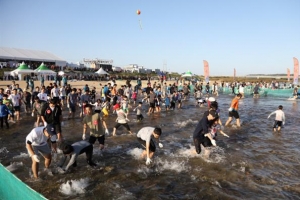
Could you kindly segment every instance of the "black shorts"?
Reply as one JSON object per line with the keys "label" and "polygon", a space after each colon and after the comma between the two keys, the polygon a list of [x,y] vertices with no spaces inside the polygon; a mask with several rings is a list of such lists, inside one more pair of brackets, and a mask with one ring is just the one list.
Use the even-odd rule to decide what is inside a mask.
{"label": "black shorts", "polygon": [[137,116],[137,120],[143,120],[143,118],[144,118],[142,114],[138,115],[135,116]]}
{"label": "black shorts", "polygon": [[183,94],[186,96],[188,96],[189,93],[188,92]]}
{"label": "black shorts", "polygon": [[56,132],[59,133],[61,133],[61,124],[60,123],[58,124],[54,124]]}
{"label": "black shorts", "polygon": [[154,103],[150,103],[150,107],[153,108],[155,108],[155,103],[153,102]]}
{"label": "black shorts", "polygon": [[234,117],[235,119],[239,119],[239,115],[237,111],[235,110],[229,112],[229,117]]}
{"label": "black shorts", "polygon": [[105,137],[105,135],[103,135],[99,137],[91,136],[90,135],[89,142],[89,143],[94,144],[97,139],[99,143],[99,144],[104,145]]}
{"label": "black shorts", "polygon": [[123,124],[117,123],[114,128],[118,129],[122,124],[128,131],[130,131],[130,127],[129,127],[128,123]]}
{"label": "black shorts", "polygon": [[[153,140],[152,139],[150,140],[149,151],[154,152],[155,152],[156,148],[156,146]],[[138,140],[140,144],[142,144],[143,147],[146,148],[146,141],[145,141],[138,137],[137,140]]]}
{"label": "black shorts", "polygon": [[281,127],[282,125],[282,121],[279,121],[275,120],[273,127],[274,128],[278,127],[276,126]]}
{"label": "black shorts", "polygon": [[14,111],[20,111],[20,106],[14,106]]}
{"label": "black shorts", "polygon": [[101,110],[95,110],[95,113],[101,113]]}

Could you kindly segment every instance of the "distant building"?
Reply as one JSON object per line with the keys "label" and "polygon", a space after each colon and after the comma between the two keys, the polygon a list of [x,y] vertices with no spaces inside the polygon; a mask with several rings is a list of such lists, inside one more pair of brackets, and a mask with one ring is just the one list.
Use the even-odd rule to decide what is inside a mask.
{"label": "distant building", "polygon": [[86,64],[91,68],[95,69],[99,69],[101,68],[106,71],[109,72],[109,71],[113,71],[113,65],[112,67],[113,63],[113,60],[106,60],[95,58],[97,59],[85,59],[84,57],[83,62]]}

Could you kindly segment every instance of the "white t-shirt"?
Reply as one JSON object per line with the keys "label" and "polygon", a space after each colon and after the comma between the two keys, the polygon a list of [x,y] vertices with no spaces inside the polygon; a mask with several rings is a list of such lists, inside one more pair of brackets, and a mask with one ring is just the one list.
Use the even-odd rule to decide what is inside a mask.
{"label": "white t-shirt", "polygon": [[123,110],[119,109],[121,110],[117,110],[116,112],[118,117],[117,118],[117,122],[121,124],[123,124],[127,123],[126,118],[126,116]]}
{"label": "white t-shirt", "polygon": [[43,146],[47,144],[47,139],[49,139],[45,136],[43,131],[45,127],[39,127],[32,129],[32,131],[27,135],[26,140],[26,144],[28,140],[29,142],[30,140],[32,146]]}
{"label": "white t-shirt", "polygon": [[61,97],[65,97],[66,95],[66,93],[65,88],[61,87],[63,88],[60,88],[60,95]]}
{"label": "white t-shirt", "polygon": [[59,92],[60,94],[59,90],[60,92],[59,88],[52,88],[51,93],[53,97],[59,97]]}
{"label": "white t-shirt", "polygon": [[47,93],[40,93],[36,96],[38,96],[40,100],[47,101]]}
{"label": "white t-shirt", "polygon": [[151,127],[146,127],[142,128],[137,134],[137,137],[142,139],[143,140],[147,142],[150,142],[152,134],[155,128]]}
{"label": "white t-shirt", "polygon": [[12,94],[7,98],[10,99],[12,102],[13,106],[20,106],[20,104],[19,103],[21,98],[19,94],[14,95],[16,94]]}

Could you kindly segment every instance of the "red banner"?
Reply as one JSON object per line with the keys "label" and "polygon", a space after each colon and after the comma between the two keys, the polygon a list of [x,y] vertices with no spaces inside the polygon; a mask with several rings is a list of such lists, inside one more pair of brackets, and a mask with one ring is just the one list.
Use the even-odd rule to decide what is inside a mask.
{"label": "red banner", "polygon": [[299,70],[299,64],[298,59],[294,57],[293,59],[294,61],[294,84],[297,85],[298,85]]}
{"label": "red banner", "polygon": [[209,65],[207,61],[205,60],[203,60],[204,66],[204,74],[205,82],[209,82]]}

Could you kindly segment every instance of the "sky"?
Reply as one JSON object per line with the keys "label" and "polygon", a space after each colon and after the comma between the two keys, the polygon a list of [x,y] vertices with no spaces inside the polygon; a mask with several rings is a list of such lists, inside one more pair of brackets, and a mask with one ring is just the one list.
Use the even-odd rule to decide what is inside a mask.
{"label": "sky", "polygon": [[[289,67],[293,73],[293,57],[300,59],[300,0],[200,0],[110,0],[0,0],[0,47],[7,47],[47,51],[70,62],[82,62],[83,58],[113,60],[113,65],[121,67],[131,64],[137,64],[146,68],[182,73],[188,70],[195,74],[203,75],[203,59],[209,62],[211,76],[232,76],[235,67],[237,76],[243,76],[249,74],[262,74],[285,73]],[[137,10],[141,11],[140,15],[135,14]]]}

